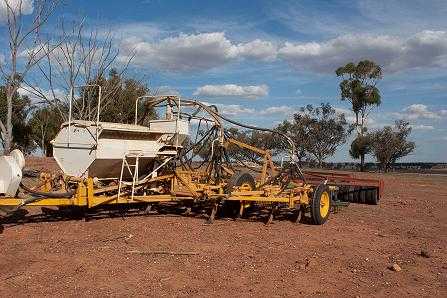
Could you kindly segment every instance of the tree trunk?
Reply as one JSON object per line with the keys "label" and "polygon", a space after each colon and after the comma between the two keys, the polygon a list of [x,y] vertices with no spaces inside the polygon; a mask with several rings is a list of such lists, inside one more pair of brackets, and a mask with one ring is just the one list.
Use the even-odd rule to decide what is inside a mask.
{"label": "tree trunk", "polygon": [[355,112],[356,120],[356,126],[357,136],[361,135],[360,134],[359,125],[359,117],[358,112]]}
{"label": "tree trunk", "polygon": [[46,157],[52,157],[53,155],[53,148],[51,144],[48,144],[44,147],[46,148],[45,151]]}
{"label": "tree trunk", "polygon": [[7,110],[6,125],[5,123],[6,128],[6,132],[4,142],[4,153],[5,155],[9,154],[12,148],[12,132],[13,128],[12,121],[12,111],[13,87],[11,86],[7,86],[6,90],[7,104]]}
{"label": "tree trunk", "polygon": [[361,120],[360,131],[360,135],[363,136],[364,132],[364,116],[362,112]]}
{"label": "tree trunk", "polygon": [[360,156],[360,171],[363,172],[364,170],[365,155],[363,152]]}
{"label": "tree trunk", "polygon": [[320,157],[318,157],[318,168],[321,169],[322,167],[322,158]]}

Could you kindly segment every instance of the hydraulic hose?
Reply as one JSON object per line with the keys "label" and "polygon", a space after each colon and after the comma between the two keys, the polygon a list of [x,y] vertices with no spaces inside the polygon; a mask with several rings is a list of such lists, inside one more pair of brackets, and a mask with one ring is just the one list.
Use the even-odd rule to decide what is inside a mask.
{"label": "hydraulic hose", "polygon": [[33,190],[26,186],[22,183],[20,183],[20,187],[26,192],[34,196],[40,197],[51,198],[70,198],[74,195],[75,191],[74,190],[67,192],[41,192]]}
{"label": "hydraulic hose", "polygon": [[277,134],[285,138],[291,147],[291,152],[292,162],[296,167],[301,178],[303,182],[306,182],[306,180],[301,168],[297,162],[296,153],[296,148],[291,138],[284,133],[276,131],[271,129],[258,127],[241,123],[234,120],[228,118],[218,113],[213,111],[214,115],[222,119],[235,125],[249,129],[268,132],[272,133]]}

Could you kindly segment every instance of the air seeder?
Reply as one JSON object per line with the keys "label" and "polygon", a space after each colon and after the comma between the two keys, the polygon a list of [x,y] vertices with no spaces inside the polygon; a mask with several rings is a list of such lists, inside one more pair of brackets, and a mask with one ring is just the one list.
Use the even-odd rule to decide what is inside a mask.
{"label": "air seeder", "polygon": [[[143,205],[148,210],[154,205],[173,202],[187,206],[198,204],[209,210],[208,220],[212,222],[219,210],[234,216],[243,216],[246,209],[257,205],[269,211],[267,222],[271,222],[277,212],[284,209],[295,212],[298,222],[305,213],[310,215],[311,222],[319,225],[325,223],[335,202],[340,201],[354,201],[373,204],[377,204],[382,194],[383,185],[380,180],[356,179],[348,175],[322,172],[303,172],[295,155],[294,143],[285,135],[275,131],[241,124],[220,114],[215,106],[210,106],[196,100],[182,99],[178,96],[145,96],[137,99],[134,124],[100,122],[100,99],[95,121],[73,120],[71,102],[68,122],[64,123],[52,143],[54,158],[64,173],[58,175],[42,173],[36,187],[28,187],[21,181],[24,158],[20,151],[15,150],[10,156],[0,157],[0,165],[4,164],[0,171],[0,206],[8,206],[10,212],[26,206],[55,206],[61,208],[80,208],[85,210],[114,205]],[[280,166],[275,164],[270,151],[255,147],[235,139],[224,127],[224,121],[236,126],[274,133],[278,142],[283,142],[288,149],[288,154]],[[150,121],[144,125],[139,123],[138,110],[139,101],[144,99],[146,108],[164,109],[163,119]],[[239,152],[249,152],[257,157],[249,162]]]}

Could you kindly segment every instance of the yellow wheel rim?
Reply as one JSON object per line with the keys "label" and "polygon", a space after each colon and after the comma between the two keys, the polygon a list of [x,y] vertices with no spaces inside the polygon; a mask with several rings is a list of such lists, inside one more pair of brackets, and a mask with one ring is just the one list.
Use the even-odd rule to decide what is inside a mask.
{"label": "yellow wheel rim", "polygon": [[252,189],[251,185],[248,183],[243,183],[239,188],[240,191],[251,191]]}
{"label": "yellow wheel rim", "polygon": [[328,215],[329,211],[330,199],[328,192],[323,192],[320,199],[320,214],[322,218],[324,218]]}

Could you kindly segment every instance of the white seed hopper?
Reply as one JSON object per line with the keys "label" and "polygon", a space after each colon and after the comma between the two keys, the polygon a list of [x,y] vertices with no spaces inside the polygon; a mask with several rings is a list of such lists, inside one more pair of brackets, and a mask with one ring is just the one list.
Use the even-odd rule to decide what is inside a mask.
{"label": "white seed hopper", "polygon": [[122,163],[124,157],[133,158],[138,155],[139,161],[139,171],[142,175],[148,170],[152,170],[150,163],[157,158],[175,155],[188,135],[189,126],[187,120],[174,119],[172,120],[155,120],[150,122],[149,127],[137,125],[124,124],[105,122],[98,122],[75,120],[63,124],[58,134],[52,142],[54,158],[65,174],[70,176],[81,177],[115,178],[119,177]]}
{"label": "white seed hopper", "polygon": [[157,158],[160,162],[167,157],[176,155],[178,150],[189,135],[189,122],[180,118],[180,98],[176,96],[178,109],[176,117],[174,117],[170,106],[167,106],[165,120],[151,120],[148,126],[137,125],[138,100],[145,97],[155,98],[151,96],[144,96],[137,98],[135,105],[135,124],[126,124],[106,122],[100,122],[101,87],[97,86],[99,90],[99,98],[97,110],[96,121],[72,120],[72,103],[70,99],[69,121],[62,124],[60,131],[51,142],[53,146],[53,155],[58,164],[66,175],[77,177],[119,178],[124,166],[123,160],[129,161],[126,167],[130,164],[138,164],[138,171],[131,173],[141,175],[151,172],[155,166]]}

